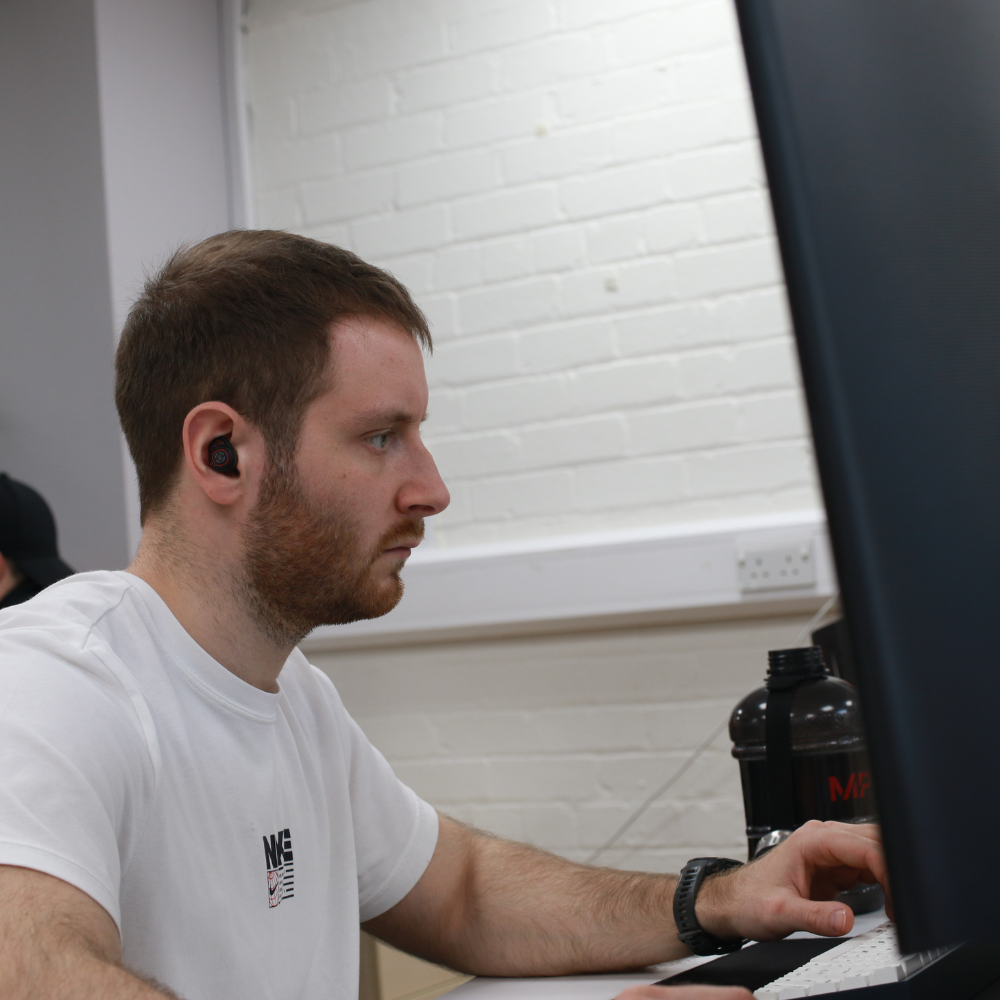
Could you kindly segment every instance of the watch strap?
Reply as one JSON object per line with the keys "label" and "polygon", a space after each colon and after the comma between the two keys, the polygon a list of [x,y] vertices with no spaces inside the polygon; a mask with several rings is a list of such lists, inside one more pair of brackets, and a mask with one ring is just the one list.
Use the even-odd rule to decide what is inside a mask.
{"label": "watch strap", "polygon": [[673,900],[673,912],[679,938],[693,954],[701,956],[726,954],[738,950],[746,943],[746,939],[722,939],[703,930],[697,920],[695,913],[695,901],[702,883],[707,876],[741,866],[741,862],[725,858],[694,858],[686,864],[680,874]]}

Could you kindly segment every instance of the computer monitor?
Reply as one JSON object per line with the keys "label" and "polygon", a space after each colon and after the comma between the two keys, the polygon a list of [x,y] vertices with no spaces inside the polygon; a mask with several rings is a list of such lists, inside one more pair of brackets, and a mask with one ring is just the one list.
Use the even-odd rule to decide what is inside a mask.
{"label": "computer monitor", "polygon": [[1000,1],[976,0],[736,0],[764,153],[843,601],[851,635],[902,944],[907,949],[927,948],[1000,932],[1000,416]]}

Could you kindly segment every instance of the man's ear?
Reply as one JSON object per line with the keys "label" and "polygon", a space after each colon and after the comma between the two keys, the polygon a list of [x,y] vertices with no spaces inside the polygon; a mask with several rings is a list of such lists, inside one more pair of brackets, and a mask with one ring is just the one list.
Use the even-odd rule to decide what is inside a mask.
{"label": "man's ear", "polygon": [[[260,433],[227,404],[216,401],[200,403],[188,413],[183,426],[182,436],[187,470],[195,482],[214,503],[224,506],[237,504],[255,496],[263,464],[264,446]],[[236,475],[227,474],[212,467],[209,460],[210,443],[220,437],[228,439],[237,455]]]}

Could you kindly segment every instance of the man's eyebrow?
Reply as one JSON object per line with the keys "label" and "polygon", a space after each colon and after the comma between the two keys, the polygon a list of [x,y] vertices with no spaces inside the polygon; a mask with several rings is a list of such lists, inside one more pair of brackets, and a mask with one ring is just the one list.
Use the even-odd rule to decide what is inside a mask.
{"label": "man's eyebrow", "polygon": [[426,415],[417,418],[411,412],[402,410],[391,411],[374,409],[365,412],[360,415],[358,420],[367,426],[385,426],[403,423],[420,423],[426,420]]}

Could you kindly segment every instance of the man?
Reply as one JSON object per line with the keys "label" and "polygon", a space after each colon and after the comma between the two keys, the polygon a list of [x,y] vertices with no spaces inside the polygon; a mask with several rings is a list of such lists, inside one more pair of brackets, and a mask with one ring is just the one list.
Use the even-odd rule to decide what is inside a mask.
{"label": "man", "polygon": [[41,495],[29,486],[0,473],[0,610],[28,600],[49,585],[75,572],[58,556],[55,522],[49,506]]}
{"label": "man", "polygon": [[[470,829],[436,813],[400,783],[346,714],[332,686],[294,647],[312,627],[383,615],[401,598],[400,568],[422,537],[424,519],[446,508],[449,496],[418,433],[428,403],[421,348],[431,343],[424,318],[397,280],[342,250],[279,232],[218,235],[176,255],[148,285],[129,316],[117,356],[117,404],[138,474],[144,534],[129,572],[80,574],[0,618],[0,996],[150,998],[172,991],[191,1000],[228,997],[356,997],[359,923],[392,944],[460,970],[489,975],[539,975],[638,967],[686,954],[673,922],[674,877],[587,868]],[[885,881],[875,830],[818,824],[802,829],[764,860],[705,881],[694,910],[703,933],[723,940],[778,937],[799,928],[840,935],[853,918],[833,896],[859,879]],[[667,998],[747,996],[745,991],[678,989]]]}

